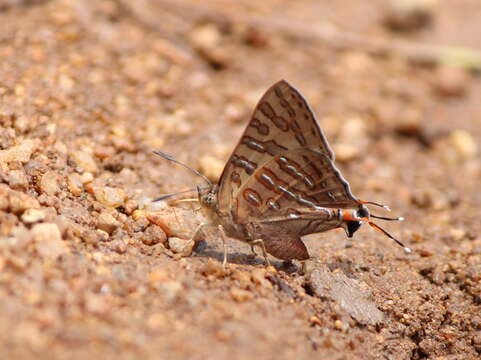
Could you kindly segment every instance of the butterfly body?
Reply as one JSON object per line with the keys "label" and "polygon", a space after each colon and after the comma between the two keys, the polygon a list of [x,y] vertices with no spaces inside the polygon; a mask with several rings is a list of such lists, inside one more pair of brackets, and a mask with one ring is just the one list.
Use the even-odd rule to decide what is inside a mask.
{"label": "butterfly body", "polygon": [[[308,251],[300,237],[307,235],[326,231],[337,228],[344,228],[348,236],[352,237],[362,223],[360,219],[359,212],[363,213],[366,208],[362,205],[360,210],[349,212],[347,216],[344,210],[340,209],[319,208],[315,210],[307,209],[302,210],[290,208],[286,214],[264,219],[253,218],[240,220],[236,217],[235,212],[224,212],[220,211],[216,200],[218,187],[216,185],[205,191],[199,191],[199,200],[210,225],[221,226],[224,230],[226,235],[249,244],[262,240],[267,252],[276,257],[283,260],[304,260],[309,258]],[[351,218],[354,216],[360,220],[346,220],[346,217]]]}
{"label": "butterfly body", "polygon": [[[225,235],[253,245],[261,245],[267,262],[267,253],[284,260],[304,260],[310,257],[301,237],[306,235],[323,232],[342,227],[351,238],[363,223],[367,223],[404,247],[404,245],[370,220],[370,216],[385,220],[402,220],[402,218],[389,218],[370,215],[365,203],[386,207],[375,203],[361,201],[352,194],[349,185],[334,164],[334,155],[307,102],[297,90],[285,81],[281,80],[268,89],[256,106],[250,121],[228,161],[216,185],[206,179],[209,187],[198,187],[198,199],[211,225],[219,227],[225,245]],[[156,152],[166,159],[179,163],[170,156]],[[224,247],[224,264],[226,260],[226,251]]]}
{"label": "butterfly body", "polygon": [[344,228],[350,237],[361,225],[359,214],[370,216],[368,210],[351,192],[348,184],[334,164],[334,156],[307,102],[297,90],[283,80],[271,86],[260,100],[246,129],[225,167],[217,184],[199,191],[199,200],[212,224],[221,225],[227,236],[249,243],[262,241],[268,253],[281,259],[306,259],[310,256],[300,236],[317,233],[337,228]]}

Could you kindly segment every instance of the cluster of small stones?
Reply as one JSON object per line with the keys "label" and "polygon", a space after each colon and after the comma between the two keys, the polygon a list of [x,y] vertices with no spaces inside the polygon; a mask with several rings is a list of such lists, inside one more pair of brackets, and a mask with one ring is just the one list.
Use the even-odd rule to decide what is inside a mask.
{"label": "cluster of small stones", "polygon": [[[69,149],[58,139],[53,143],[36,139],[25,138],[12,143],[0,152],[0,237],[15,243],[21,248],[28,247],[35,250],[41,258],[54,260],[70,251],[69,245],[76,239],[97,248],[101,243],[120,254],[125,253],[130,245],[137,243],[149,246],[164,245],[174,253],[186,256],[191,255],[194,244],[190,239],[192,230],[196,225],[197,218],[194,222],[184,221],[191,213],[181,209],[177,210],[164,205],[150,204],[148,199],[139,200],[142,193],[132,188],[139,177],[132,171],[125,168],[115,175],[102,169],[102,154],[98,154],[94,147],[85,146],[81,149]],[[44,154],[45,147],[55,154],[52,159]],[[3,131],[2,139],[8,139],[8,129]]]}

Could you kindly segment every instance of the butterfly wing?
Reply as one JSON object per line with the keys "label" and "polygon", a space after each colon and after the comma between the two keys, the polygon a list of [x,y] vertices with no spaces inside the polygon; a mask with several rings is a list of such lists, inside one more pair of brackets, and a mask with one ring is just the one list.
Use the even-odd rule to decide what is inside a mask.
{"label": "butterfly wing", "polygon": [[304,260],[309,259],[309,254],[307,249],[305,245],[299,237],[285,238],[287,237],[273,237],[271,238],[266,238],[264,241],[264,245],[268,253],[280,259],[285,260],[293,260],[291,259]]}
{"label": "butterfly wing", "polygon": [[317,218],[321,219],[320,212],[326,212],[326,208],[359,208],[359,200],[352,195],[349,185],[329,158],[323,154],[309,149],[301,148],[288,151],[275,156],[254,171],[252,175],[242,184],[236,195],[236,206],[233,212],[238,219],[267,219],[279,217],[294,217],[302,213],[317,213]]}
{"label": "butterfly wing", "polygon": [[321,130],[309,105],[300,93],[285,81],[281,80],[268,89],[257,105],[250,121],[240,140],[229,159],[219,180],[218,208],[221,213],[227,213],[235,205],[234,200],[246,181],[259,169],[273,157],[293,149],[305,148],[310,149],[322,154],[330,161],[334,161],[334,155],[324,135]]}
{"label": "butterfly wing", "polygon": [[273,157],[260,168],[243,184],[239,191],[239,195],[234,200],[236,206],[231,210],[238,223],[255,223],[268,253],[278,258],[286,260],[294,259],[303,260],[309,257],[307,250],[300,237],[304,235],[323,232],[339,227],[342,220],[337,212],[328,208],[355,208],[359,206],[358,200],[351,194],[348,184],[343,178],[330,159],[324,154],[309,149],[301,148],[288,151]]}

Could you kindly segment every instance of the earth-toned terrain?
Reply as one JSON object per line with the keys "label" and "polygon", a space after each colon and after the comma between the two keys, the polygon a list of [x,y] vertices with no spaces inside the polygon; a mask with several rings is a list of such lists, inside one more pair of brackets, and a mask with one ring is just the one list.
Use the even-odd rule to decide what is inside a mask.
{"label": "earth-toned terrain", "polygon": [[[121,0],[0,0],[0,359],[478,359],[481,355],[481,82],[477,74],[481,69],[481,5],[478,0],[277,1]],[[218,232],[210,231],[194,246],[191,236],[203,217],[196,202],[151,202],[157,196],[194,188],[203,181],[190,172],[151,153],[158,148],[216,181],[264,91],[283,78],[300,90],[311,105],[336,155],[336,163],[358,198],[390,205],[392,212],[371,208],[377,215],[406,217],[404,222],[378,222],[413,250],[410,255],[388,238],[364,225],[350,241],[342,229],[304,237],[312,259],[288,264],[271,257],[272,266],[266,267],[260,252],[254,258],[247,243],[228,240],[228,265],[222,268],[223,246]]]}

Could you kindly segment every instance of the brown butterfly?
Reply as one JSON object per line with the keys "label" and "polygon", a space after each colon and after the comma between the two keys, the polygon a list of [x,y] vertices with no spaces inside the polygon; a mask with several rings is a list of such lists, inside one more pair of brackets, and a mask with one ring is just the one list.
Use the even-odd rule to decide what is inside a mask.
{"label": "brown butterfly", "polygon": [[[304,260],[310,257],[301,236],[322,232],[336,228],[343,228],[348,237],[352,237],[363,223],[367,223],[375,229],[382,232],[410,252],[403,244],[371,221],[369,217],[387,220],[404,220],[400,218],[390,218],[371,215],[366,204],[388,207],[377,203],[361,201],[352,194],[349,185],[334,164],[334,154],[318,124],[310,107],[302,95],[286,81],[281,80],[267,90],[257,105],[249,123],[228,161],[217,184],[213,184],[203,175],[161,152],[154,153],[188,168],[204,178],[209,186],[197,188],[199,201],[210,222],[200,225],[194,236],[205,226],[218,226],[224,243],[224,265],[227,258],[225,236],[234,238],[250,244],[252,249],[254,245],[259,245],[268,264],[267,253],[284,260]],[[155,199],[162,200],[177,194],[172,194]]]}

